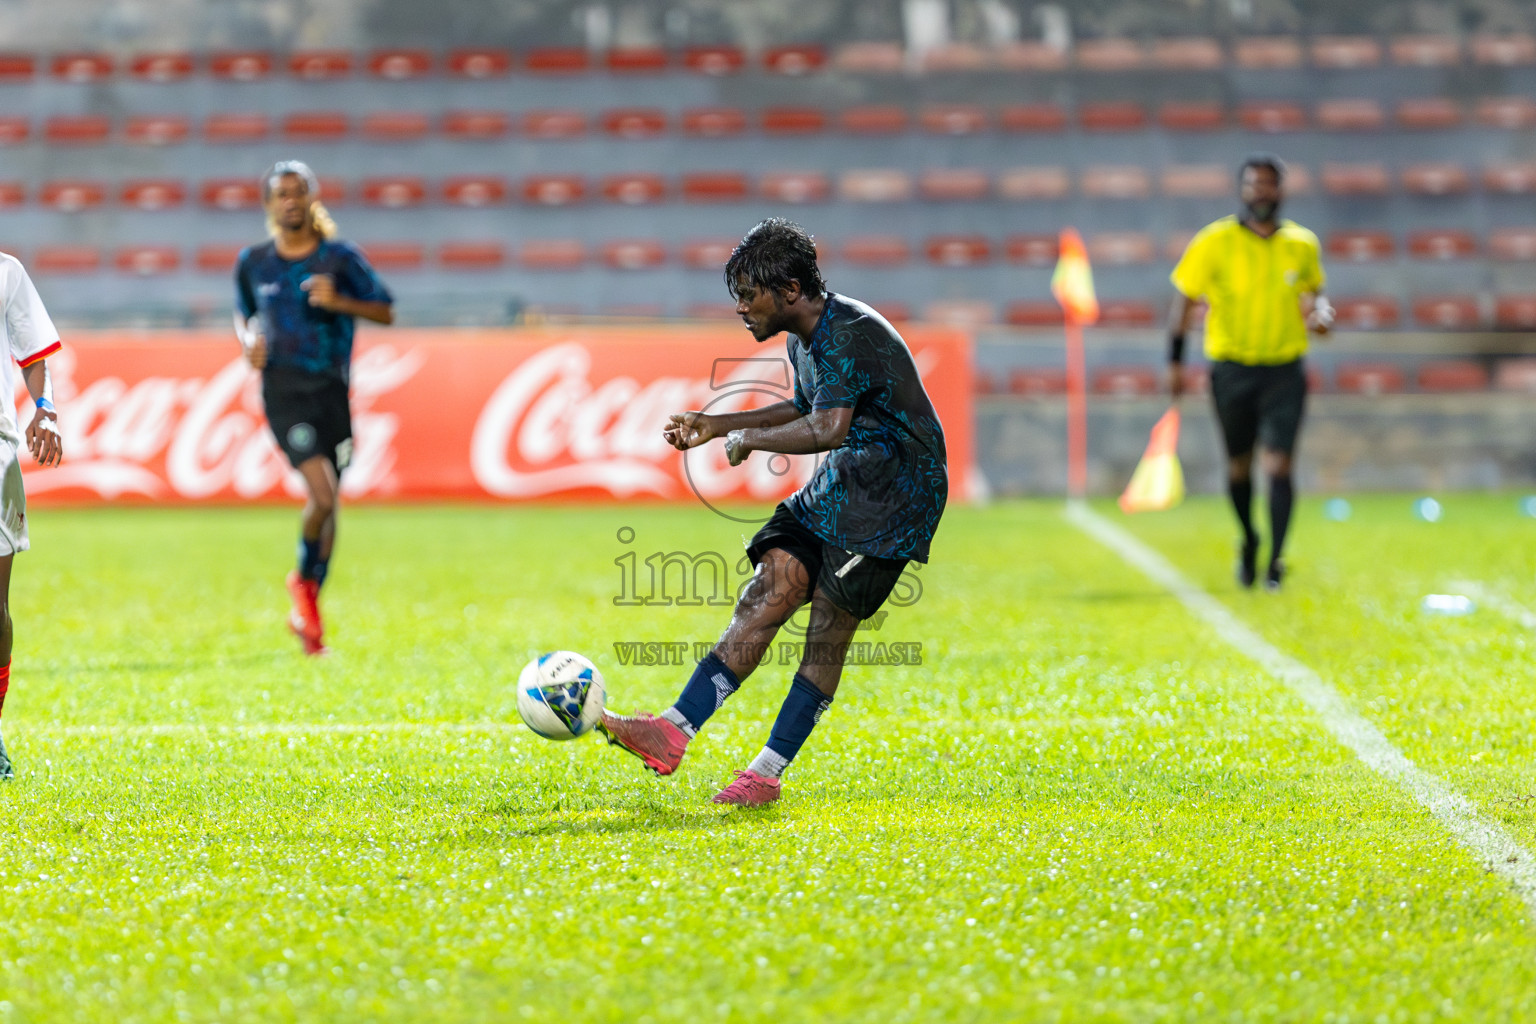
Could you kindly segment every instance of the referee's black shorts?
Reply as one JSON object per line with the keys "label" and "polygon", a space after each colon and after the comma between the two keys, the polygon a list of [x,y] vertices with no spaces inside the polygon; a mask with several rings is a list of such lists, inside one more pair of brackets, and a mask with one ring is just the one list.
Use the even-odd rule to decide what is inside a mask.
{"label": "referee's black shorts", "polygon": [[1251,365],[1225,361],[1212,362],[1210,369],[1210,388],[1229,457],[1239,457],[1253,452],[1256,441],[1267,449],[1289,455],[1293,453],[1305,409],[1307,382],[1302,359],[1275,365]]}
{"label": "referee's black shorts", "polygon": [[263,373],[262,392],[267,418],[277,443],[295,468],[316,455],[329,460],[339,475],[352,459],[352,433],[348,384],[338,377],[277,369]]}

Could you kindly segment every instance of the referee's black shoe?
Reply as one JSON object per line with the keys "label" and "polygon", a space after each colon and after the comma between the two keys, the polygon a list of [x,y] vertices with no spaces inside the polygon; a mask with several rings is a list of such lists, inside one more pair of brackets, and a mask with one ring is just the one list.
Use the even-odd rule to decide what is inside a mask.
{"label": "referee's black shoe", "polygon": [[1284,565],[1282,560],[1274,559],[1269,564],[1266,575],[1265,584],[1265,589],[1272,593],[1280,591],[1284,573]]}
{"label": "referee's black shoe", "polygon": [[1256,581],[1257,569],[1257,557],[1259,546],[1259,541],[1257,536],[1244,541],[1241,546],[1236,571],[1236,579],[1243,588],[1251,588]]}

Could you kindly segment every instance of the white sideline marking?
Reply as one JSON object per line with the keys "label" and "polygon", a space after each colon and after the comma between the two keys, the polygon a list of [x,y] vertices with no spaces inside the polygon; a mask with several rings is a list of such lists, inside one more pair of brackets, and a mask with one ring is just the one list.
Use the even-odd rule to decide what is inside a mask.
{"label": "white sideline marking", "polygon": [[1483,861],[1487,869],[1504,877],[1515,889],[1531,913],[1536,915],[1536,859],[1500,826],[1484,817],[1477,808],[1443,781],[1412,763],[1371,723],[1351,708],[1340,693],[1305,665],[1287,655],[1262,638],[1220,602],[1188,580],[1156,551],[1080,502],[1069,502],[1066,515],[1069,521],[1120,555],[1128,563],[1173,594],[1189,611],[1214,629],[1218,636],[1291,689],[1321,719],[1327,730],[1371,769],[1402,786],[1462,844]]}
{"label": "white sideline marking", "polygon": [[1514,601],[1474,581],[1453,581],[1448,585],[1449,589],[1462,592],[1475,602],[1489,607],[1529,630],[1536,631],[1536,614]]}

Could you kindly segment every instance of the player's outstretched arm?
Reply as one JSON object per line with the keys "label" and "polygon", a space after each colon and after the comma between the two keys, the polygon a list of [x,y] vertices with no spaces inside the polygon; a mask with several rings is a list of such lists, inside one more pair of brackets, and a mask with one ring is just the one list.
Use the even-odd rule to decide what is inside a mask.
{"label": "player's outstretched arm", "polygon": [[853,416],[853,407],[833,407],[813,411],[790,422],[770,427],[732,429],[726,435],[726,453],[731,466],[739,465],[751,451],[758,450],[786,454],[809,454],[829,451],[841,445],[848,432]]}
{"label": "player's outstretched arm", "polygon": [[792,401],[784,401],[760,408],[729,413],[709,414],[696,410],[671,415],[667,424],[663,429],[663,434],[668,443],[679,450],[686,450],[737,429],[780,426],[804,416]]}
{"label": "player's outstretched arm", "polygon": [[58,465],[62,460],[62,440],[57,423],[57,413],[53,402],[51,380],[46,360],[40,360],[22,368],[23,379],[37,408],[26,431],[28,448],[38,463],[45,467]]}

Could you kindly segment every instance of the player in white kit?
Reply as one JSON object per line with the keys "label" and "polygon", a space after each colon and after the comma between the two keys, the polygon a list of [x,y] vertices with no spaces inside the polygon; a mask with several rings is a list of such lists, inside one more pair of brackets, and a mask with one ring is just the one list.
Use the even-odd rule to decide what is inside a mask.
{"label": "player in white kit", "polygon": [[[61,350],[59,335],[23,265],[12,256],[0,252],[0,303],[3,307],[3,330],[8,353],[20,365],[22,377],[35,408],[24,435],[27,447],[40,466],[56,466],[62,458],[62,446],[46,358]],[[0,389],[6,400],[0,402],[0,714],[3,710],[10,675],[12,640],[12,624],[7,600],[14,554],[29,548],[24,491],[19,458],[22,438],[12,397],[15,393],[15,381],[10,359],[0,359]],[[14,777],[13,767],[0,736],[0,780]]]}

